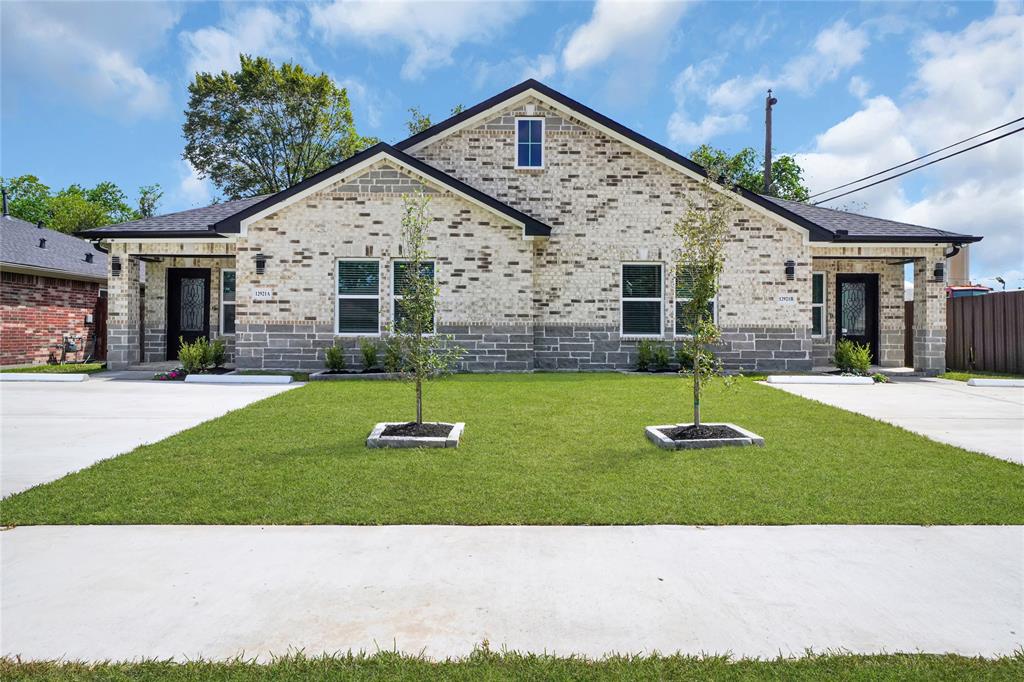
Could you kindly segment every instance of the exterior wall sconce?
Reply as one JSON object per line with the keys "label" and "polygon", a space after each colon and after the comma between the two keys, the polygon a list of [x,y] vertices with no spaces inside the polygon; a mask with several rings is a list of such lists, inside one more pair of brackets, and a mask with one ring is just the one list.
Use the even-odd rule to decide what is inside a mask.
{"label": "exterior wall sconce", "polygon": [[791,281],[795,279],[796,269],[796,265],[795,261],[791,260],[787,260],[785,263],[785,272],[786,280]]}
{"label": "exterior wall sconce", "polygon": [[944,276],[945,272],[944,269],[945,263],[941,261],[935,263],[933,271],[933,276],[934,280],[939,282],[944,281]]}
{"label": "exterior wall sconce", "polygon": [[257,275],[261,275],[265,273],[266,264],[267,256],[261,253],[257,253],[255,257],[255,270]]}
{"label": "exterior wall sconce", "polygon": [[119,256],[113,256],[111,259],[111,275],[114,277],[120,277],[122,268],[121,260]]}

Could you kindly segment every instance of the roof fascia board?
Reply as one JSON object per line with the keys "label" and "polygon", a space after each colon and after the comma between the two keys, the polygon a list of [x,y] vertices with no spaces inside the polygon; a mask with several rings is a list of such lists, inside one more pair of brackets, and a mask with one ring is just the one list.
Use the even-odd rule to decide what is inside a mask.
{"label": "roof fascia board", "polygon": [[182,243],[195,244],[215,244],[222,245],[236,241],[235,235],[215,236],[217,238],[180,236],[176,238],[172,237],[173,232],[158,232],[152,236],[142,235],[133,236],[122,233],[115,236],[91,236],[91,241],[100,241],[112,244],[137,243],[141,241],[148,243],[171,243],[178,244]]}
{"label": "roof fascia board", "polygon": [[4,262],[0,262],[0,271],[46,276],[61,279],[102,283],[108,281],[106,276],[93,275],[77,273],[58,269],[45,268],[22,264]]}

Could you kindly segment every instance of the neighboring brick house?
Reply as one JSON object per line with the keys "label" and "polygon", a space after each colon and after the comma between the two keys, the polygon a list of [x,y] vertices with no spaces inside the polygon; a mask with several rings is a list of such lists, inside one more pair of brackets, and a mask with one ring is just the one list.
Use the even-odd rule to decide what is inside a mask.
{"label": "neighboring brick house", "polygon": [[[112,250],[110,358],[112,366],[176,357],[178,337],[225,336],[239,368],[321,368],[324,348],[340,339],[356,362],[358,338],[381,336],[395,311],[394,271],[401,267],[400,224],[403,194],[421,187],[432,195],[429,243],[440,294],[436,327],[467,349],[462,368],[469,371],[586,370],[627,368],[634,365],[637,343],[647,337],[671,343],[686,331],[676,315],[686,288],[678,289],[673,265],[679,244],[672,229],[704,171],[692,161],[531,79],[393,146],[381,143],[280,193],[93,230]],[[958,245],[979,240],[975,237],[789,202],[744,191],[738,195],[715,314],[725,334],[719,354],[731,369],[802,370],[826,363],[839,334],[869,342],[881,366],[904,364],[903,264],[915,264],[914,357],[919,370],[941,372],[944,361],[944,284],[938,264]],[[148,260],[144,339],[139,337],[139,259]]]}
{"label": "neighboring brick house", "polygon": [[4,196],[4,208],[0,223],[0,366],[45,363],[53,351],[59,359],[59,347],[65,334],[80,338],[84,348],[75,358],[95,357],[98,351],[102,354],[105,339],[101,339],[97,349],[97,324],[102,329],[104,306],[100,299],[107,277],[106,255],[96,250],[90,242],[9,216]]}

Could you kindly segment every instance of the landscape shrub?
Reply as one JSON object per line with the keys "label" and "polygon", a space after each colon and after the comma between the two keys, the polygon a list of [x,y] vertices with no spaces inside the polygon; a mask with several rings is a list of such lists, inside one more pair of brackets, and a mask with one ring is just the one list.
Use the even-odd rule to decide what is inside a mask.
{"label": "landscape shrub", "polygon": [[370,369],[377,366],[378,354],[378,348],[376,342],[365,338],[359,340],[361,354],[363,361],[363,365],[365,369]]}
{"label": "landscape shrub", "polygon": [[841,372],[867,376],[872,358],[869,346],[865,344],[859,344],[849,339],[841,339],[837,342],[834,357],[834,363]]}
{"label": "landscape shrub", "polygon": [[648,371],[654,359],[654,342],[645,338],[637,344],[637,371]]}
{"label": "landscape shrub", "polygon": [[385,371],[391,373],[397,373],[402,370],[403,360],[400,345],[395,337],[388,337],[385,342],[383,363]]}
{"label": "landscape shrub", "polygon": [[666,344],[660,343],[656,343],[653,347],[653,363],[655,371],[668,371],[671,360],[671,349]]}
{"label": "landscape shrub", "polygon": [[201,337],[192,343],[186,343],[182,335],[179,339],[180,347],[178,355],[178,359],[186,372],[190,374],[196,373],[200,373],[206,370],[209,365],[210,351],[208,341],[205,337]]}
{"label": "landscape shrub", "polygon": [[344,370],[346,366],[344,355],[344,349],[337,344],[333,344],[325,349],[325,363],[328,370],[339,372]]}
{"label": "landscape shrub", "polygon": [[222,367],[226,361],[226,346],[223,339],[217,339],[209,343],[207,350],[207,365],[216,368]]}

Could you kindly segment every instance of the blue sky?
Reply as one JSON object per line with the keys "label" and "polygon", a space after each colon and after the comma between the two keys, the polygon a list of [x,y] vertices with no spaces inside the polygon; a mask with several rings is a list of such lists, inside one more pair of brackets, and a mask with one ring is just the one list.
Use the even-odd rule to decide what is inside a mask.
{"label": "blue sky", "polygon": [[[604,2],[368,3],[339,1],[320,3],[4,3],[2,7],[2,142],[0,170],[5,177],[31,172],[53,187],[113,180],[132,194],[141,185],[157,182],[165,188],[162,213],[210,202],[212,189],[181,160],[181,121],[192,71],[229,68],[241,51],[299,63],[330,75],[348,88],[359,131],[390,142],[404,138],[408,107],[416,105],[439,121],[455,103],[471,105],[527,77],[535,77],[685,154],[702,142],[732,150],[763,144],[763,90],[773,86],[780,101],[775,110],[775,152],[798,154],[813,190],[827,189],[1024,115],[1024,20],[1021,2],[990,3]],[[832,206],[986,236],[971,256],[976,280],[1002,274],[1013,288],[1024,285],[1024,137],[1023,133],[894,182],[838,200]]]}

